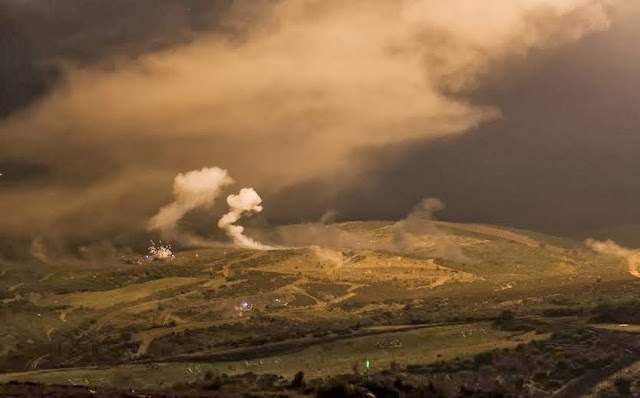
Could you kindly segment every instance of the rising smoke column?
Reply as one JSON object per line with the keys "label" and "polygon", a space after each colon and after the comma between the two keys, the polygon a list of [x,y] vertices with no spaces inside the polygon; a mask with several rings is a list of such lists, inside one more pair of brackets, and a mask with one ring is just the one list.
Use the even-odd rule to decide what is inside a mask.
{"label": "rising smoke column", "polygon": [[640,272],[638,269],[640,262],[640,252],[622,247],[611,240],[599,241],[592,239],[586,239],[585,244],[594,250],[600,253],[608,254],[623,258],[627,261],[629,273],[634,276],[640,278]]}
{"label": "rising smoke column", "polygon": [[[504,81],[502,67],[525,61],[528,54],[578,40],[586,33],[607,29],[610,22],[609,4],[622,3],[614,0],[288,0],[270,1],[238,0],[239,12],[224,19],[220,31],[194,34],[193,39],[133,59],[114,57],[113,68],[68,65],[59,87],[26,110],[0,121],[3,153],[54,170],[44,189],[40,184],[2,186],[2,206],[10,210],[0,216],[1,236],[35,236],[39,234],[81,238],[127,228],[135,229],[147,221],[148,209],[156,209],[155,194],[162,191],[169,170],[182,166],[187,158],[192,162],[222,161],[258,190],[268,186],[271,192],[294,184],[345,172],[350,179],[372,164],[352,161],[358,150],[412,142],[460,133],[500,115],[499,109],[466,97],[466,90],[487,81]],[[257,3],[264,4],[254,21],[245,17],[258,9]],[[106,164],[122,172],[102,174]],[[162,171],[152,159],[162,159]]]}
{"label": "rising smoke column", "polygon": [[198,170],[194,170],[183,174],[181,173],[175,177],[173,189],[175,198],[172,203],[161,208],[155,216],[148,222],[148,230],[157,230],[161,232],[170,232],[175,230],[177,226],[177,222],[188,212],[198,207],[209,206],[213,205],[215,200],[220,194],[222,189],[226,186],[235,183],[226,170],[216,167],[205,168]]}
{"label": "rising smoke column", "polygon": [[427,233],[435,233],[437,230],[433,222],[434,218],[434,214],[445,208],[445,204],[440,200],[436,198],[425,198],[417,205],[413,209],[405,218],[395,223],[392,228],[394,245],[401,251],[409,251],[413,250],[418,241],[414,234]]}
{"label": "rising smoke column", "polygon": [[242,188],[238,195],[228,195],[227,201],[230,211],[221,217],[218,223],[218,227],[224,230],[227,234],[237,245],[248,248],[257,249],[267,249],[271,248],[244,235],[244,227],[234,224],[246,213],[258,213],[263,210],[261,198],[253,188]]}

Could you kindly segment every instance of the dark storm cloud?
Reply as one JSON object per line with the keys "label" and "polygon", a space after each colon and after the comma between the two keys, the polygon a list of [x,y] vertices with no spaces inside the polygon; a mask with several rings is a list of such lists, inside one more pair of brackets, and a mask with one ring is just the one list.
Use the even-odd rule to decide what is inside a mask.
{"label": "dark storm cloud", "polygon": [[33,100],[48,91],[57,79],[59,75],[53,67],[43,64],[33,49],[24,27],[11,16],[0,3],[0,88],[0,118],[9,114],[12,110],[23,107]]}
{"label": "dark storm cloud", "polygon": [[[447,136],[435,145],[448,145],[468,138],[450,138],[500,116],[500,98],[476,98],[471,95],[482,81],[501,82],[505,64],[526,65],[529,55],[581,39],[584,35],[609,28],[609,0],[497,0],[487,4],[463,0],[292,1],[257,2],[84,1],[0,1],[26,48],[24,64],[54,68],[60,75],[16,105],[0,124],[3,144],[0,161],[43,165],[49,172],[45,185],[2,190],[2,209],[12,209],[0,220],[0,231],[31,236],[38,234],[69,240],[68,234],[88,238],[101,235],[127,236],[144,228],[149,217],[170,200],[171,180],[177,173],[212,165],[227,168],[238,181],[255,187],[267,198],[265,207],[275,219],[288,221],[335,207],[341,216],[378,218],[404,214],[423,198],[464,189],[452,182],[438,186],[437,168],[424,173],[420,150],[431,151],[423,142]],[[313,179],[341,175],[341,180],[317,190]],[[451,171],[479,161],[472,157],[450,164]],[[291,195],[274,195],[286,186],[294,186]],[[481,130],[472,136],[489,139]],[[32,76],[47,75],[35,68]],[[405,161],[416,163],[407,169]]]}
{"label": "dark storm cloud", "polygon": [[[318,207],[321,203],[336,210],[341,219],[399,218],[405,209],[427,196],[439,197],[448,205],[439,216],[449,221],[495,223],[578,237],[615,237],[628,244],[640,244],[639,229],[623,225],[640,224],[640,170],[637,166],[640,158],[640,74],[640,56],[637,50],[637,39],[640,35],[638,6],[617,13],[611,30],[596,34],[552,54],[541,54],[531,59],[532,65],[520,65],[506,84],[494,82],[471,94],[477,102],[497,104],[504,117],[459,136],[400,144],[393,148],[372,151],[365,155],[376,166],[359,176],[360,184],[348,186],[337,194],[330,188],[335,182],[325,183],[317,181],[282,192],[282,196],[309,204],[307,213],[300,213],[299,218],[319,217]],[[266,209],[273,219],[288,218],[285,209],[272,206]],[[274,203],[281,203],[283,198],[272,198]]]}
{"label": "dark storm cloud", "polygon": [[[203,32],[212,31],[231,37],[240,37],[243,30],[242,25],[250,23],[253,17],[247,9],[233,9],[233,0],[136,0],[88,0],[78,1],[56,0],[0,0],[0,120],[44,98],[65,81],[64,66],[95,67],[112,70],[136,57],[187,43]],[[78,167],[73,179],[58,176],[55,165],[44,163],[39,159],[18,158],[0,148],[0,172],[4,173],[2,189],[11,188],[15,185],[36,180],[43,183],[47,177],[57,177],[55,184],[76,185],[101,178],[113,172],[117,165],[104,154],[102,148],[84,148],[82,153],[75,152],[72,160],[82,164],[94,160],[98,163],[86,168]],[[226,19],[234,10],[234,24],[226,23]],[[258,1],[253,11],[260,9]],[[26,130],[23,134],[38,134]]]}
{"label": "dark storm cloud", "polygon": [[[113,68],[128,58],[189,42],[200,33],[213,30],[229,35],[241,35],[240,23],[226,24],[225,19],[232,8],[233,0],[138,0],[134,1],[124,0],[0,0],[0,94],[0,118],[24,106],[46,94],[63,77],[60,63],[87,65],[99,64],[105,68]],[[251,14],[245,13],[241,19],[246,23],[251,20]]]}

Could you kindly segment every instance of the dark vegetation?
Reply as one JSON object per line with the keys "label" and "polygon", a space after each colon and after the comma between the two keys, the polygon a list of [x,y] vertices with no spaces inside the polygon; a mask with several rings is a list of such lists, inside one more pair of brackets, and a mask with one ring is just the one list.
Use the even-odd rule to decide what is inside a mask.
{"label": "dark vegetation", "polygon": [[[584,328],[573,332],[555,332],[550,340],[519,345],[515,350],[497,350],[477,355],[474,358],[423,366],[418,365],[409,367],[408,371],[420,374],[456,374],[463,378],[480,373],[509,376],[504,378],[503,385],[513,391],[517,391],[521,380],[527,385],[535,385],[537,389],[551,393],[573,381],[581,385],[590,386],[608,374],[627,366],[635,360],[640,351],[635,344],[635,336],[621,335],[620,333]],[[583,380],[582,384],[575,381]]]}
{"label": "dark vegetation", "polygon": [[111,272],[84,272],[73,275],[66,273],[53,273],[44,284],[38,280],[27,280],[14,290],[15,294],[37,293],[42,294],[62,294],[87,291],[102,291],[120,288],[128,285],[172,277],[195,277],[212,273],[211,266],[183,266],[170,263],[159,262],[143,265],[130,265],[126,268]]}
{"label": "dark vegetation", "polygon": [[[395,364],[383,371],[370,374],[355,373],[308,380],[301,371],[289,380],[276,375],[247,373],[233,376],[210,371],[205,373],[196,382],[180,383],[169,388],[153,392],[154,396],[162,396],[169,393],[175,396],[207,396],[215,392],[218,397],[234,396],[240,392],[244,396],[267,397],[285,396],[348,397],[413,397],[530,397],[554,394],[559,397],[574,397],[585,393],[598,381],[633,362],[640,352],[631,336],[618,333],[588,328],[580,328],[575,330],[555,333],[550,340],[519,345],[515,348],[489,351],[470,358],[464,358],[427,365],[411,365],[404,369]],[[630,397],[635,384],[633,380],[617,377],[613,387],[600,393],[597,397]],[[18,384],[2,385],[3,391],[52,391],[63,387]],[[518,320],[505,315],[501,321],[514,321]],[[102,389],[106,394],[110,389]]]}
{"label": "dark vegetation", "polygon": [[636,300],[632,300],[620,303],[603,303],[594,308],[592,321],[599,323],[626,323],[630,324],[634,323],[636,324],[640,323],[640,301]]}
{"label": "dark vegetation", "polygon": [[[375,278],[375,272],[362,281],[353,272],[347,279],[336,273],[302,275],[299,271],[288,272],[299,262],[308,267],[315,255],[308,249],[261,252],[220,249],[184,252],[172,263],[123,264],[104,269],[8,268],[0,282],[0,319],[8,321],[0,326],[0,369],[5,372],[95,365],[105,367],[131,363],[150,365],[159,362],[195,361],[202,363],[217,361],[251,360],[293,352],[307,346],[373,333],[370,326],[398,326],[450,324],[490,321],[494,327],[508,332],[515,343],[528,332],[552,333],[550,340],[520,345],[515,349],[486,351],[478,355],[434,363],[396,364],[370,375],[360,370],[323,379],[310,379],[301,373],[289,380],[273,375],[248,374],[233,376],[210,372],[194,383],[183,383],[165,391],[154,391],[154,395],[281,396],[392,397],[514,396],[527,397],[541,392],[566,397],[579,396],[595,383],[613,374],[640,356],[634,334],[593,329],[588,323],[640,323],[640,282],[629,277],[620,258],[599,255],[560,239],[544,241],[543,235],[529,235],[542,242],[534,247],[481,235],[487,243],[466,246],[461,249],[472,261],[462,263],[436,257],[437,266],[451,268],[450,274],[471,272],[483,278],[471,283],[452,282],[433,288],[422,288],[426,279],[412,285],[399,278]],[[98,310],[86,308],[38,307],[40,296],[87,291],[104,291],[147,281],[176,276],[204,278],[197,284],[155,292],[143,299]],[[338,249],[349,261],[344,267],[366,264],[373,256],[397,258],[398,253]],[[639,391],[634,380],[619,379],[602,396],[628,396]],[[153,329],[161,332],[141,358],[136,355],[139,347],[136,333]],[[416,264],[430,257],[423,252],[402,254]],[[10,388],[45,391],[58,387],[14,385]],[[565,260],[576,273],[559,274],[558,263]],[[243,314],[232,306],[246,300],[254,306]],[[113,313],[114,317],[97,331],[91,328]],[[366,230],[377,233],[375,224],[366,224]],[[104,389],[105,395],[127,393]],[[292,260],[279,270],[277,263]],[[354,293],[339,302],[331,300]],[[214,326],[202,323],[223,320]],[[343,228],[357,230],[357,223]],[[117,312],[139,306],[137,310]],[[348,291],[355,284],[362,287]]]}

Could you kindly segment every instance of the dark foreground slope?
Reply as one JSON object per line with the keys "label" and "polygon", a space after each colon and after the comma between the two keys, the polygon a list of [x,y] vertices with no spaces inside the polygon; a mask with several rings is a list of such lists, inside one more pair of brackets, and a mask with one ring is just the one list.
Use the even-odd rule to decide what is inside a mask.
{"label": "dark foreground slope", "polygon": [[[130,388],[83,385],[47,385],[38,383],[12,382],[0,386],[0,394],[18,397],[36,396],[173,397],[205,396],[210,397],[443,397],[576,397],[583,396],[616,397],[637,396],[640,392],[640,384],[634,374],[627,373],[638,360],[640,345],[636,335],[590,328],[582,328],[574,331],[555,332],[551,338],[541,342],[518,345],[515,349],[496,349],[470,357],[438,362],[430,365],[413,365],[406,367],[395,364],[383,370],[371,371],[355,368],[348,374],[308,379],[301,371],[291,378],[268,374],[246,373],[232,376],[209,371],[188,382],[176,383],[170,386],[150,388]],[[520,329],[532,326],[525,321],[510,319],[501,321],[503,327]]]}

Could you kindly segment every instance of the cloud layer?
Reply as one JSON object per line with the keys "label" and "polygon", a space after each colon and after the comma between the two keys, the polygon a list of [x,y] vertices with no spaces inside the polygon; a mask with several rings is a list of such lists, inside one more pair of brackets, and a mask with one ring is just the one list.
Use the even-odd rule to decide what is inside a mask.
{"label": "cloud layer", "polygon": [[39,162],[53,170],[45,186],[37,185],[2,190],[2,205],[11,210],[0,220],[0,230],[6,233],[83,234],[139,227],[167,199],[164,188],[177,171],[214,163],[231,170],[238,179],[268,193],[313,177],[337,174],[350,176],[365,166],[352,159],[359,150],[418,139],[426,139],[461,133],[500,114],[498,109],[464,100],[461,94],[514,59],[524,59],[529,52],[580,39],[585,33],[608,28],[607,0],[497,0],[489,2],[462,0],[361,0],[349,2],[333,0],[284,0],[260,8],[260,17],[235,39],[214,33],[197,35],[191,42],[114,65],[111,69],[67,66],[65,82],[43,100],[0,123],[4,157]]}

